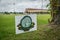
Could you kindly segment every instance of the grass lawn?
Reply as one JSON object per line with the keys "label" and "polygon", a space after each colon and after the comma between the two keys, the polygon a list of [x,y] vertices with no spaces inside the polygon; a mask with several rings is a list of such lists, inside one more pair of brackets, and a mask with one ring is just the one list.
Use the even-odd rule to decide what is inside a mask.
{"label": "grass lawn", "polygon": [[[52,39],[53,35],[51,38],[50,34],[49,36],[45,33],[46,30],[46,32],[50,30],[50,28],[44,25],[48,24],[48,20],[47,22],[48,18],[50,18],[50,15],[48,14],[38,14],[37,17],[37,30],[32,32],[25,33],[21,34],[17,34],[16,36],[15,31],[15,22],[14,18],[15,20],[15,15],[14,14],[12,15],[4,15],[0,14],[0,40],[54,40]],[[52,35],[54,34],[51,34]]]}

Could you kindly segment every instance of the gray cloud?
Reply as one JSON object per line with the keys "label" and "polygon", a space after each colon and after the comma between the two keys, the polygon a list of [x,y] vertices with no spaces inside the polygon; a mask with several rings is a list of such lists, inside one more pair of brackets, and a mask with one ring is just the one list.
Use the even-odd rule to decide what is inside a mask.
{"label": "gray cloud", "polygon": [[[15,11],[18,12],[26,10],[24,9],[27,8],[37,8],[42,9],[40,8],[47,9],[46,6],[49,2],[48,0],[44,1],[46,0],[43,1],[43,3],[42,5],[42,0],[0,0],[0,12],[2,12],[6,11],[10,12],[13,11],[11,12]],[[43,5],[43,7],[41,6]]]}

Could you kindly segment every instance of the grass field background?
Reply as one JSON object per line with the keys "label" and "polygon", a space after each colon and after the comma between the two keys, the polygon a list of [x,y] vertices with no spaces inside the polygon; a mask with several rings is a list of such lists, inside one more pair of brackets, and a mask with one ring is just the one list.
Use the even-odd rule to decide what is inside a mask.
{"label": "grass field background", "polygon": [[[43,31],[49,31],[50,29],[50,28],[46,26],[44,26],[48,24],[48,19],[50,18],[50,14],[37,14],[37,30],[32,32],[25,33],[21,34],[15,34],[15,16],[17,16],[13,14],[11,15],[6,15],[0,14],[0,40],[49,40],[47,39],[51,40],[52,38],[51,36],[51,39],[49,35],[49,37],[47,37],[48,35]],[[21,15],[20,14],[20,16],[21,16]]]}

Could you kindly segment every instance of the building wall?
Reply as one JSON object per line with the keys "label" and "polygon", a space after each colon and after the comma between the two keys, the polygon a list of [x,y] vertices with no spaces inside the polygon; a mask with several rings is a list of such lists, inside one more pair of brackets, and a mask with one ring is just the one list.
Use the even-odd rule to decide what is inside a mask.
{"label": "building wall", "polygon": [[25,12],[28,13],[48,13],[48,10],[46,9],[26,9]]}

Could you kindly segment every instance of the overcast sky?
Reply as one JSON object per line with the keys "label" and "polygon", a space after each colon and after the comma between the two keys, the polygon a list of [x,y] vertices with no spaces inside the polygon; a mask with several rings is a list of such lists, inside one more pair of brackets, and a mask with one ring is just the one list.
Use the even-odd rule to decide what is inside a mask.
{"label": "overcast sky", "polygon": [[[49,3],[49,0],[0,0],[0,12],[6,12],[4,11],[12,12],[16,11],[17,12],[24,12],[26,8],[32,8],[45,9],[49,9],[45,6]],[[43,2],[42,3],[42,1],[43,1]]]}

